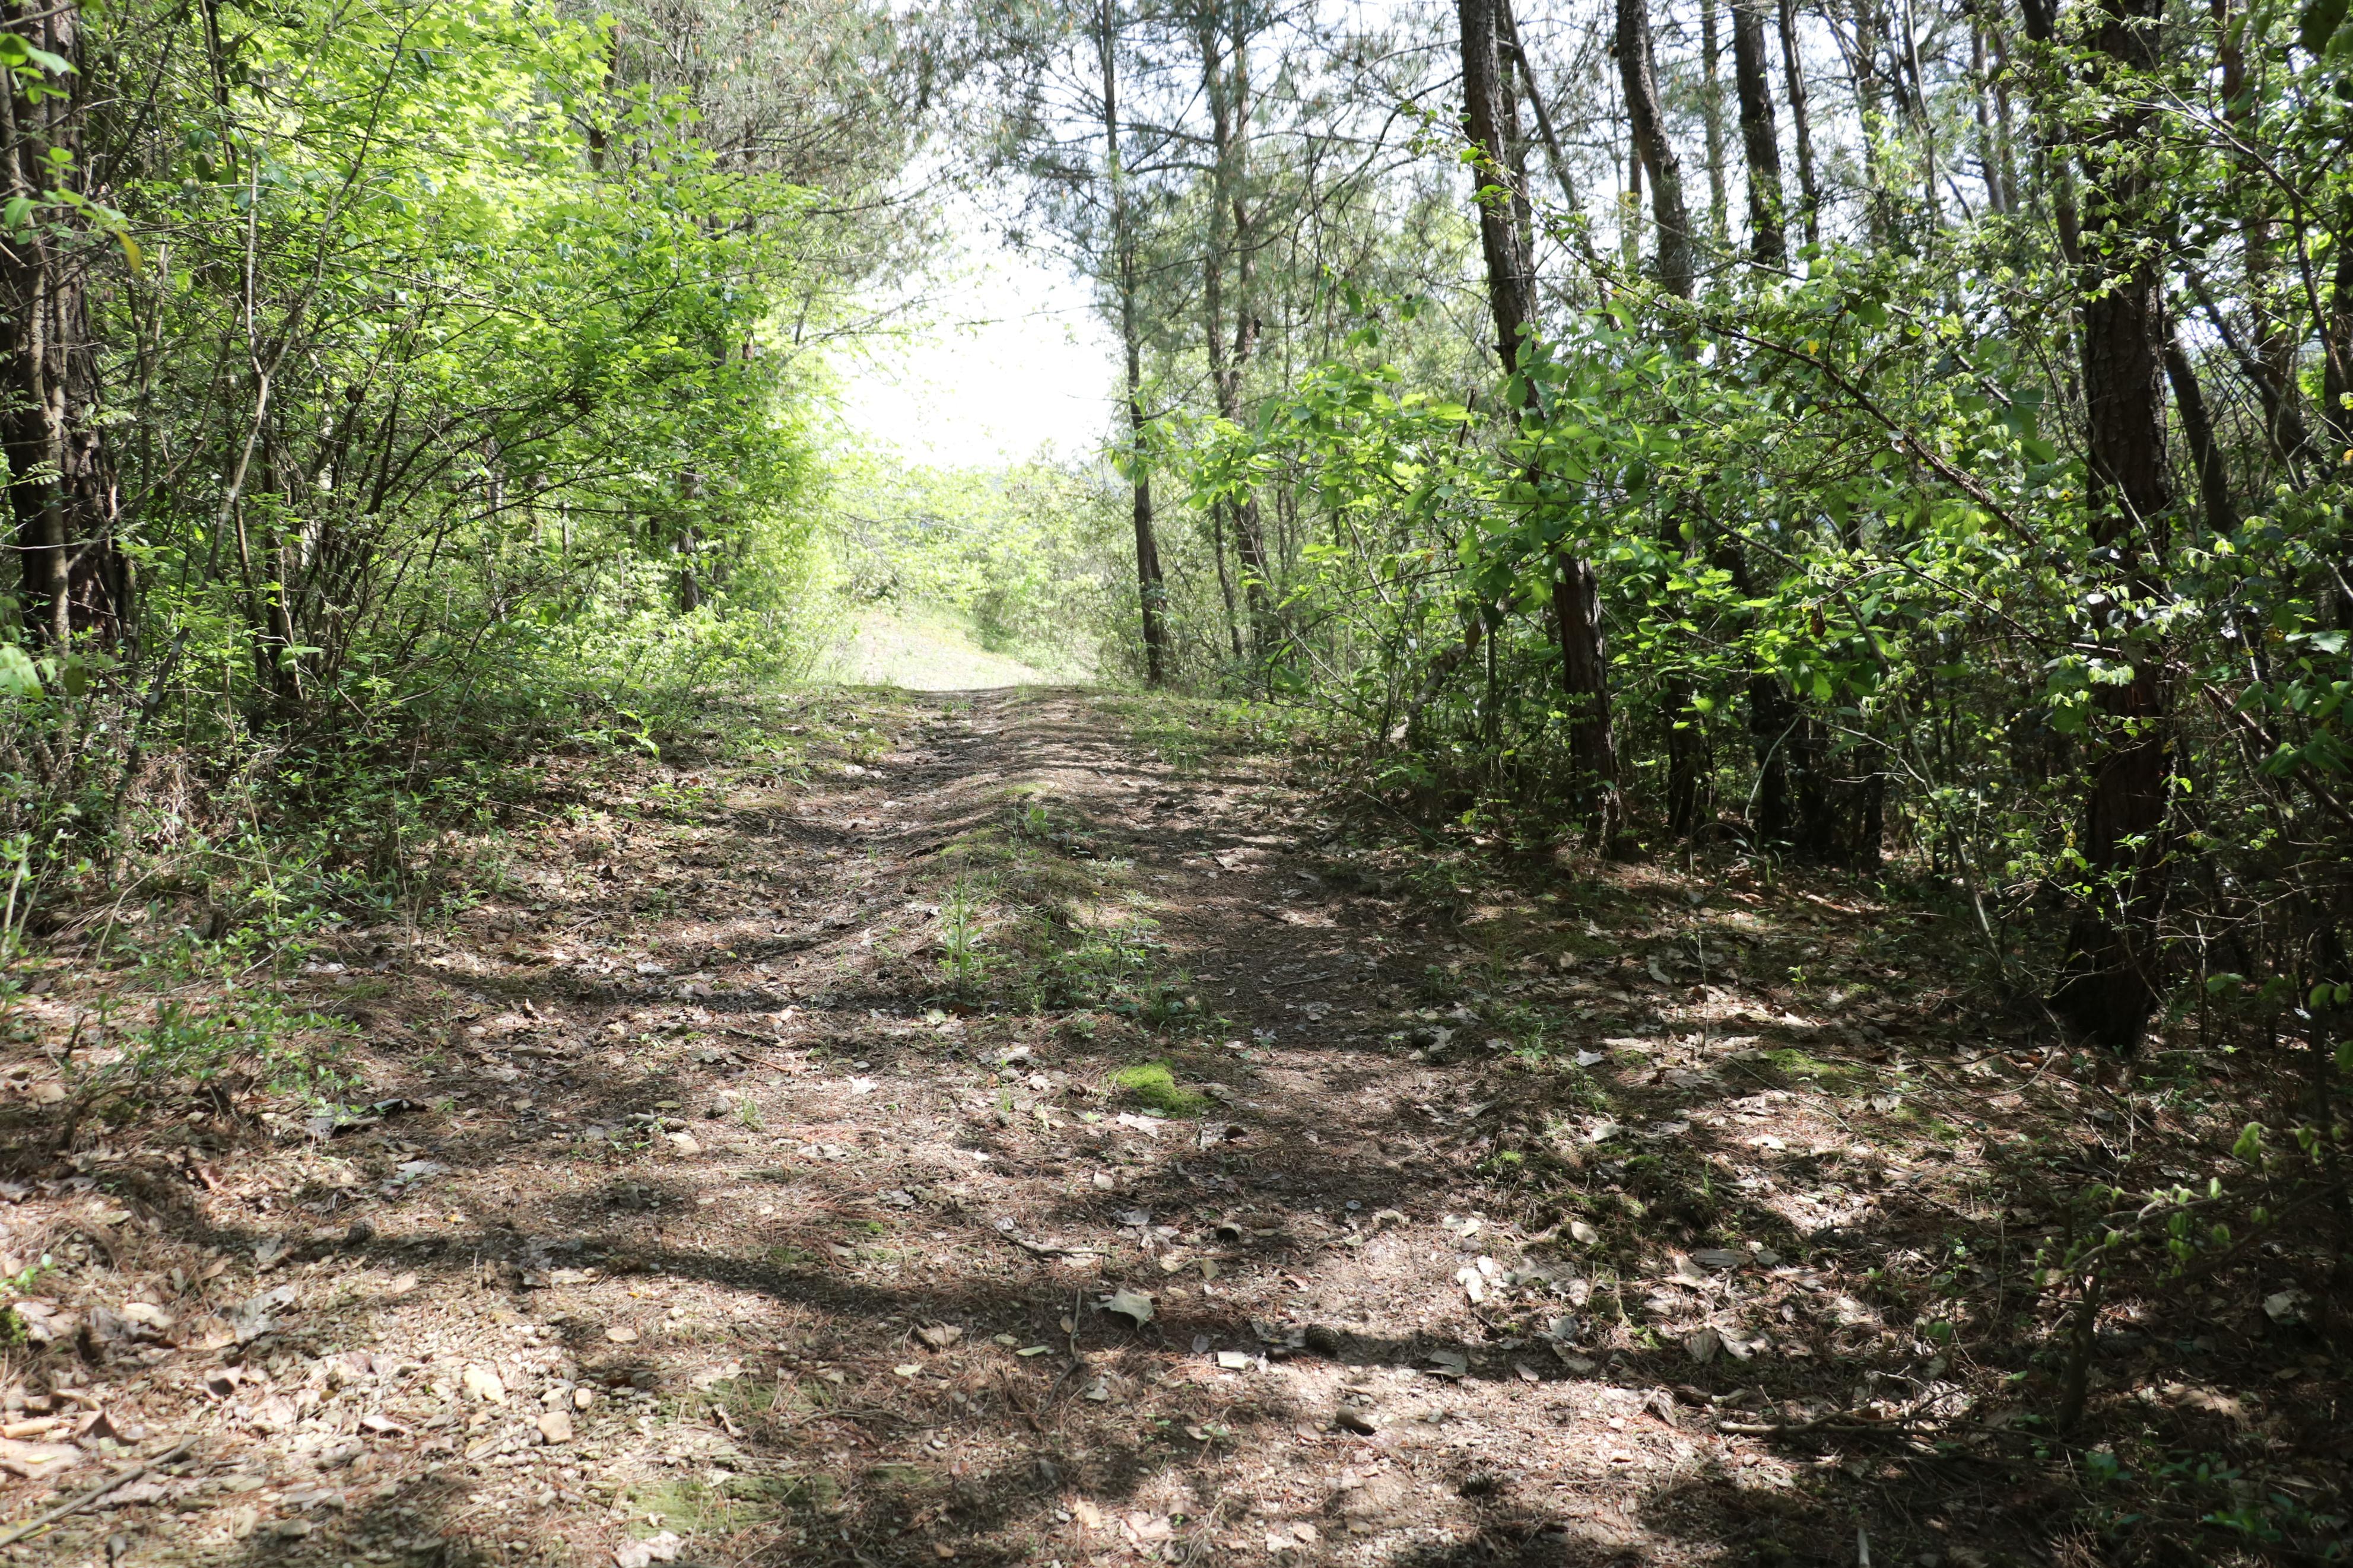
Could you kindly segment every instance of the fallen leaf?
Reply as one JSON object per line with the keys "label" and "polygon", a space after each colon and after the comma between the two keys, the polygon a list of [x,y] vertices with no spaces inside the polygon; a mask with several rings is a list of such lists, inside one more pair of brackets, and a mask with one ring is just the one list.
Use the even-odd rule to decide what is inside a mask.
{"label": "fallen leaf", "polygon": [[1724,1346],[1723,1337],[1713,1328],[1700,1330],[1688,1337],[1683,1342],[1685,1350],[1694,1363],[1704,1364],[1710,1363]]}
{"label": "fallen leaf", "polygon": [[1148,1295],[1122,1287],[1097,1304],[1101,1310],[1128,1317],[1139,1328],[1152,1320],[1155,1315],[1154,1299]]}
{"label": "fallen leaf", "polygon": [[1580,1245],[1587,1246],[1598,1245],[1600,1240],[1600,1234],[1595,1226],[1584,1220],[1570,1220],[1568,1228],[1571,1238]]}
{"label": "fallen leaf", "polygon": [[915,1337],[926,1346],[935,1351],[946,1350],[961,1341],[964,1331],[960,1327],[943,1323],[923,1325],[915,1330]]}

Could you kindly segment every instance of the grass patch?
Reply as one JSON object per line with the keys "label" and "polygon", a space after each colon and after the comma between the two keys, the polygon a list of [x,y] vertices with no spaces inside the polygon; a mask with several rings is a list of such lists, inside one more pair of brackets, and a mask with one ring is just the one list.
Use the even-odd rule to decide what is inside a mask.
{"label": "grass patch", "polygon": [[1110,1074],[1106,1082],[1130,1099],[1170,1117],[1197,1117],[1213,1103],[1206,1095],[1176,1084],[1170,1063],[1161,1060],[1122,1068]]}
{"label": "grass patch", "polygon": [[1832,1092],[1852,1093],[1867,1083],[1865,1076],[1852,1068],[1823,1060],[1794,1047],[1769,1048],[1760,1053],[1761,1058],[1787,1079],[1808,1081]]}

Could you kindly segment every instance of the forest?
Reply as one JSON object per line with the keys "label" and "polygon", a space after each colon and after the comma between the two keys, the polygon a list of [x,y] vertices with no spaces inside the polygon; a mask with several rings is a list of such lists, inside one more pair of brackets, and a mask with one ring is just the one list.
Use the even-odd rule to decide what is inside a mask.
{"label": "forest", "polygon": [[[2353,1265],[2353,16],[2345,0],[0,0],[0,1557],[55,1563],[1114,1563],[2154,1564],[2348,1561]],[[931,456],[845,417],[860,384],[958,306],[951,261],[976,244],[1082,290],[1103,358],[1095,424],[992,464]]]}

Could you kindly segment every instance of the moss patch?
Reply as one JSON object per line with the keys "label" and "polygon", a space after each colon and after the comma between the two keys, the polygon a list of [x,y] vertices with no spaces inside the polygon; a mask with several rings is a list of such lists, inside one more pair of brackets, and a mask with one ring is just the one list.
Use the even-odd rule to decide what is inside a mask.
{"label": "moss patch", "polygon": [[1136,1102],[1172,1117],[1191,1117],[1198,1115],[1211,1104],[1208,1097],[1196,1090],[1180,1087],[1175,1080],[1169,1062],[1156,1061],[1119,1068],[1110,1074],[1106,1082]]}

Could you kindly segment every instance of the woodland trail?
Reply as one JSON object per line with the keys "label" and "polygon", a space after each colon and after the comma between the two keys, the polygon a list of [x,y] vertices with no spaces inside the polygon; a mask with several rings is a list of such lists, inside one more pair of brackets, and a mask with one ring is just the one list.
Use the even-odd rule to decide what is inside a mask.
{"label": "woodland trail", "polygon": [[[1906,919],[1813,894],[1710,891],[1657,867],[1552,868],[1433,914],[1411,849],[1351,850],[1273,771],[1174,715],[1052,691],[860,700],[798,781],[757,759],[546,777],[585,810],[518,844],[507,888],[443,936],[364,932],[309,983],[364,1029],[372,1113],[350,1124],[242,1130],[228,1117],[80,1161],[81,1178],[22,1195],[13,1234],[103,1239],[77,1280],[94,1368],[43,1408],[103,1408],[131,1453],[194,1436],[196,1453],[14,1554],[58,1563],[1095,1563],[1145,1557],[1368,1563],[1852,1562],[1861,1527],[1883,1562],[1969,1562],[2036,1532],[2050,1493],[1998,1456],[1931,1476],[1924,1420],[1969,1403],[1939,1352],[1864,1275],[2004,1215],[2000,1124],[2091,1095],[2034,1059],[1992,1053],[1914,963]],[[1804,1017],[1774,982],[1795,961],[1873,977],[1836,1022]]]}

